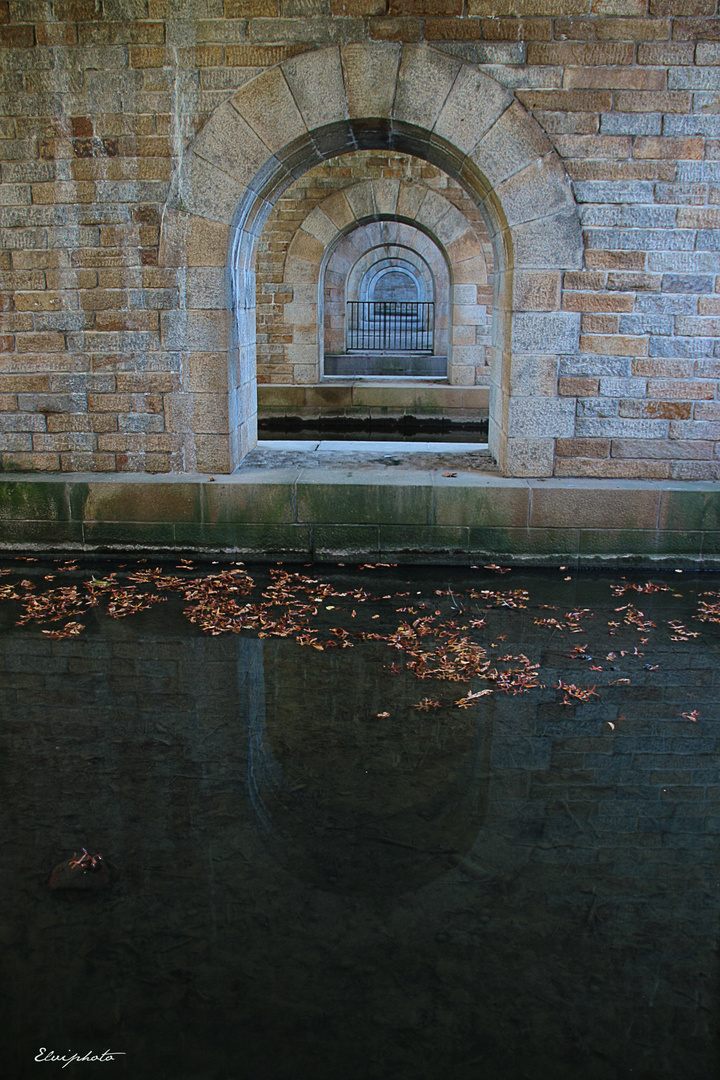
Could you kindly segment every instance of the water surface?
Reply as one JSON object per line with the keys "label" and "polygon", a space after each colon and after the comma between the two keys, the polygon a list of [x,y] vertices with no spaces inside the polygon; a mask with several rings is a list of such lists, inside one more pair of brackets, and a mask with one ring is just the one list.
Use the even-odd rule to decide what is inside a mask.
{"label": "water surface", "polygon": [[[718,575],[544,572],[401,568],[262,567],[179,563],[86,564],[63,561],[5,561],[0,604],[0,763],[3,875],[0,903],[3,1029],[15,1035],[3,1051],[13,1077],[57,1075],[60,1063],[33,1061],[42,1046],[62,1054],[113,1049],[127,1055],[103,1066],[103,1075],[174,1080],[338,1080],[507,1080],[703,1080],[718,1075],[718,840],[720,825],[718,658]],[[83,848],[102,853],[112,872],[109,887],[95,892],[50,891],[49,872]],[[73,1062],[62,1075],[86,1075],[102,1066]]]}

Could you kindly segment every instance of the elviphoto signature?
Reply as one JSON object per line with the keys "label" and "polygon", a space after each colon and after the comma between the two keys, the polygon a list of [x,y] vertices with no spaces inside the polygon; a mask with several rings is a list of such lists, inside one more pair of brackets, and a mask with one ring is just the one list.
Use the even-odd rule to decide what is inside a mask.
{"label": "elviphoto signature", "polygon": [[41,1047],[34,1059],[37,1062],[63,1062],[62,1069],[73,1062],[100,1062],[105,1063],[113,1060],[118,1056],[125,1056],[125,1052],[107,1050],[98,1055],[90,1051],[83,1055],[78,1054],[68,1051],[67,1055],[56,1054],[54,1051]]}

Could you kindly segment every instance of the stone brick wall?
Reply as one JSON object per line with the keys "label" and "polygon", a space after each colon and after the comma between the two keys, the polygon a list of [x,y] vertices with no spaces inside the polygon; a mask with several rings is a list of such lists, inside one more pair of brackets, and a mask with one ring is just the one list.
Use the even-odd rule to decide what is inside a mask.
{"label": "stone brick wall", "polygon": [[[556,475],[714,479],[720,474],[720,285],[720,23],[716,0],[224,0],[6,0],[0,4],[2,106],[0,110],[0,278],[0,465],[7,470],[177,470],[216,465],[196,453],[183,421],[184,395],[200,389],[211,397],[224,354],[214,341],[183,355],[162,316],[184,306],[190,291],[211,293],[210,308],[223,292],[221,276],[158,265],[158,238],[171,178],[191,138],[233,91],[271,64],[326,43],[421,41],[471,62],[513,94],[549,137],[572,183],[584,230],[585,268],[533,281],[547,310],[580,317],[580,338],[559,349],[544,377],[547,396],[572,403],[551,464]],[[226,438],[228,418],[217,404],[194,429]]]}

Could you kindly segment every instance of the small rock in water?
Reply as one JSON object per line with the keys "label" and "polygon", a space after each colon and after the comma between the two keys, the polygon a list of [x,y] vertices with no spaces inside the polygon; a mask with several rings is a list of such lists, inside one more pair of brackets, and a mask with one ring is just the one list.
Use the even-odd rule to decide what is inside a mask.
{"label": "small rock in water", "polygon": [[72,859],[61,862],[53,870],[50,876],[49,884],[50,890],[71,890],[96,891],[105,887],[109,883],[110,873],[100,854],[91,855],[83,848],[83,853],[79,858],[74,854]]}

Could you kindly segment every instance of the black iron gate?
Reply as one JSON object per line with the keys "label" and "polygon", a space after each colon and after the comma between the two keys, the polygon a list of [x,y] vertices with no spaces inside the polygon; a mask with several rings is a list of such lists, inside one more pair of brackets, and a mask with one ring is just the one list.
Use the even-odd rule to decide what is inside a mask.
{"label": "black iron gate", "polygon": [[429,302],[415,302],[385,301],[379,302],[347,301],[347,350],[353,351],[432,352],[434,345],[434,304]]}

